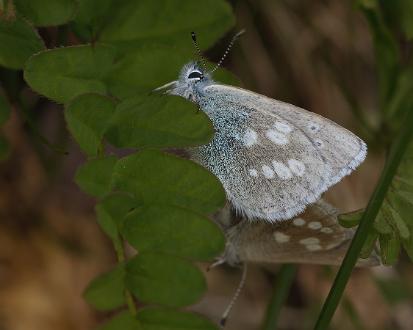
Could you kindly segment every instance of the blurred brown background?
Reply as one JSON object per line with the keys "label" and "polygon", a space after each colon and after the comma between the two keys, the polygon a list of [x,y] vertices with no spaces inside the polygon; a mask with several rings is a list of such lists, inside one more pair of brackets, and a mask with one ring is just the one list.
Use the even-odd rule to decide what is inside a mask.
{"label": "blurred brown background", "polygon": [[[77,147],[68,136],[63,119],[63,113],[40,101],[37,114],[42,134],[68,151],[68,156],[53,152],[34,137],[24,120],[14,112],[5,129],[12,146],[11,158],[1,164],[0,206],[0,330],[54,330],[91,329],[110,316],[96,312],[82,300],[82,292],[91,279],[116,263],[111,245],[96,224],[93,210],[94,200],[80,191],[73,181],[75,169],[84,159]],[[245,87],[271,97],[292,103],[332,119],[368,141],[370,149],[367,161],[352,175],[327,193],[326,199],[345,212],[364,207],[373,189],[383,164],[383,156],[376,151],[376,141],[369,140],[369,127],[374,126],[377,109],[376,78],[371,36],[365,20],[350,2],[337,0],[327,1],[233,1],[238,27],[248,31],[238,42],[224,65],[239,77]],[[412,288],[412,266],[402,258],[396,269],[384,266],[373,270],[356,270],[347,288],[345,303],[340,306],[332,325],[333,329],[413,329],[413,308],[409,292]],[[335,270],[324,267],[301,265],[299,269],[287,302],[282,311],[279,329],[311,329],[330,286]],[[259,329],[271,294],[277,267],[251,266],[246,285],[227,325],[227,330],[246,330]],[[209,288],[208,296],[193,308],[217,321],[231,298],[241,275],[239,270],[224,266],[207,273]],[[218,60],[233,32],[206,54],[212,60]],[[391,284],[388,291],[396,294],[390,299],[378,282]]]}

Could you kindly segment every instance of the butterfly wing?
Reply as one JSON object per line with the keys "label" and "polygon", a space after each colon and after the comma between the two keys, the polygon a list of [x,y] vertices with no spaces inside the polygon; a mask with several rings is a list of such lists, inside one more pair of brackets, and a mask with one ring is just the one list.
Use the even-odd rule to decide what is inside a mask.
{"label": "butterfly wing", "polygon": [[353,170],[364,160],[366,153],[366,145],[362,140],[349,131],[329,120],[300,108],[236,87],[214,84],[204,88],[204,98],[200,97],[199,105],[208,115],[214,124],[216,131],[213,141],[207,145],[192,150],[192,157],[215,174],[223,184],[228,198],[237,211],[248,218],[258,218],[273,221],[289,219],[303,211],[307,205],[316,202],[323,192]]}
{"label": "butterfly wing", "polygon": [[[338,210],[321,200],[307,208],[306,212],[293,219],[279,223],[241,221],[236,225],[226,229],[227,243],[224,259],[230,264],[242,262],[285,263],[300,263],[334,265],[340,265],[354,234],[353,230],[344,228],[339,225],[337,220]],[[374,254],[367,259],[360,259],[357,266],[372,266],[380,264],[378,256]]]}

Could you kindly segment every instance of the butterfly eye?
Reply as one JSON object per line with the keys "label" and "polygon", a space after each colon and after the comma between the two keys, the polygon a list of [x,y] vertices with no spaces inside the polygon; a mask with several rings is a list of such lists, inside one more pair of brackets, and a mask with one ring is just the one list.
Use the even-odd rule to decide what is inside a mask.
{"label": "butterfly eye", "polygon": [[191,72],[188,76],[188,79],[199,79],[199,80],[203,78],[203,74],[201,72],[197,71],[195,71]]}

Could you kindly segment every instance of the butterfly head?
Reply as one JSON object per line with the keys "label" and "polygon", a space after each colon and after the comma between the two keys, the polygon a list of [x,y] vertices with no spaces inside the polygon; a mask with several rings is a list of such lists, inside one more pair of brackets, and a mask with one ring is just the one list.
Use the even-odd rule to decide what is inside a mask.
{"label": "butterfly head", "polygon": [[183,67],[179,75],[178,80],[169,83],[156,89],[155,91],[163,91],[167,94],[176,95],[183,97],[191,101],[196,102],[204,87],[212,82],[211,75],[202,68],[198,63],[194,62],[190,62]]}

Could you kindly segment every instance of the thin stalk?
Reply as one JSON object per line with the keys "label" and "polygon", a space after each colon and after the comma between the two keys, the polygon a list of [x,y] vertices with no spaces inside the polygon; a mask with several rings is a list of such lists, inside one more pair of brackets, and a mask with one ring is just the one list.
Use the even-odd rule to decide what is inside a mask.
{"label": "thin stalk", "polygon": [[[124,249],[123,241],[119,236],[118,238],[113,240],[113,244],[117,255],[118,262],[121,263],[125,262],[126,259]],[[125,289],[124,293],[127,305],[130,313],[135,317],[137,313],[137,309],[132,295],[130,291],[126,289]]]}
{"label": "thin stalk", "polygon": [[379,181],[364,213],[359,224],[358,228],[336,277],[332,287],[324,304],[314,329],[318,330],[327,329],[338,305],[350,276],[359,256],[364,243],[384,200],[389,187],[396,172],[400,162],[411,139],[413,134],[413,109],[407,109],[406,119],[402,128],[396,139],[392,145],[386,164]]}
{"label": "thin stalk", "polygon": [[268,306],[264,323],[262,330],[273,330],[277,329],[277,324],[281,310],[288,296],[289,291],[295,277],[296,271],[297,270],[296,265],[286,264],[283,265],[278,273],[275,284],[271,299]]}

